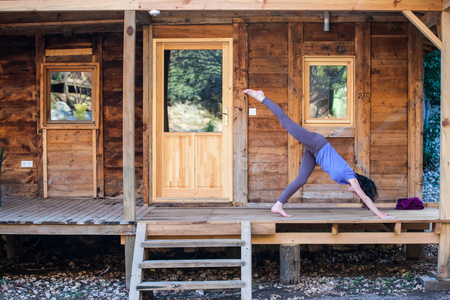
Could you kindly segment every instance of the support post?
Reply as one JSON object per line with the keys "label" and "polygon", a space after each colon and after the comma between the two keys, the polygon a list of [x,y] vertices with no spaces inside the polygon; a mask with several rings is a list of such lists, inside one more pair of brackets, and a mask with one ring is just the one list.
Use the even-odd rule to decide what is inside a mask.
{"label": "support post", "polygon": [[143,201],[146,206],[152,201],[152,165],[153,165],[152,158],[152,80],[153,64],[152,60],[153,56],[153,25],[144,26],[143,31],[143,46],[144,50],[143,57],[143,132],[143,174],[144,180]]}
{"label": "support post", "polygon": [[234,118],[233,137],[233,173],[233,200],[236,205],[243,205],[248,202],[248,102],[242,91],[248,87],[248,25],[237,18],[233,26],[233,31],[234,45],[233,49],[234,61],[234,80],[233,84],[234,90],[234,105],[233,114]]}
{"label": "support post", "polygon": [[[123,181],[124,221],[135,221],[136,216],[135,201],[135,60],[136,26],[135,11],[125,11],[124,20],[124,42],[123,65]],[[126,285],[129,289],[130,284],[132,261],[134,242],[134,237],[127,237],[125,240],[125,249],[126,255],[125,259],[126,271]]]}
{"label": "support post", "polygon": [[5,239],[6,245],[6,249],[7,259],[10,260],[14,260],[16,256],[16,236],[12,235],[6,235],[6,241]]}
{"label": "support post", "polygon": [[300,244],[281,244],[280,247],[280,284],[290,285],[297,284],[300,282]]}
{"label": "support post", "polygon": [[[443,49],[441,53],[441,132],[440,139],[441,143],[440,156],[440,220],[450,220],[450,189],[449,191],[450,178],[450,92],[450,12],[444,11],[442,14],[442,31]],[[437,270],[439,279],[450,279],[450,224],[443,223],[439,241],[438,268]]]}

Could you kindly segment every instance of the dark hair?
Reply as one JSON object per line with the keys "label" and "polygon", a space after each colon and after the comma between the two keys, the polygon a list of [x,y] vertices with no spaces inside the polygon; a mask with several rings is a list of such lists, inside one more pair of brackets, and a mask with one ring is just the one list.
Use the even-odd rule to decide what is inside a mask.
{"label": "dark hair", "polygon": [[[376,186],[374,182],[369,178],[365,176],[355,173],[359,184],[364,193],[365,193],[374,203],[378,195],[378,191]],[[360,200],[362,205],[360,207],[369,209],[368,208],[365,203],[361,200]]]}

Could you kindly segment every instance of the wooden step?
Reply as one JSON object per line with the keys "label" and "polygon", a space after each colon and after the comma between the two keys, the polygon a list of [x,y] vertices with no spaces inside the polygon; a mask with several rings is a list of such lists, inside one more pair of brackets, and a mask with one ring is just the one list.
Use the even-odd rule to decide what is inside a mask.
{"label": "wooden step", "polygon": [[138,291],[155,290],[183,290],[206,289],[222,289],[241,288],[245,285],[244,281],[238,280],[226,280],[222,281],[171,281],[149,282],[143,282],[136,286]]}
{"label": "wooden step", "polygon": [[240,267],[244,265],[244,261],[240,259],[194,259],[190,260],[147,260],[139,264],[139,268],[192,268],[215,267]]}
{"label": "wooden step", "polygon": [[147,240],[141,243],[141,247],[146,248],[183,248],[206,247],[239,247],[245,244],[244,240],[238,239],[191,239],[181,240]]}

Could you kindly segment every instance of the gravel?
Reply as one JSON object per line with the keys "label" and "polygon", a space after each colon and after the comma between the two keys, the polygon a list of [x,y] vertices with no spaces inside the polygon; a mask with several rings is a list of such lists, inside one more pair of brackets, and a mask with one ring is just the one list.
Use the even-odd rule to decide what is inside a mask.
{"label": "gravel", "polygon": [[[450,299],[450,291],[428,292],[424,290],[418,279],[422,275],[426,275],[435,270],[437,265],[437,245],[425,245],[425,255],[422,260],[412,261],[405,258],[405,248],[401,245],[381,245],[339,246],[303,245],[301,252],[301,282],[296,285],[280,285],[279,280],[279,256],[278,247],[255,245],[253,259],[253,295],[254,299],[347,299]],[[123,248],[115,237],[44,237],[29,236],[21,238],[17,246],[19,257],[16,261],[6,260],[4,251],[0,251],[0,300],[29,299],[108,299],[117,300],[128,299],[128,292],[125,287],[124,258]],[[224,280],[237,279],[241,276],[239,269],[212,269],[151,270],[144,275],[146,279],[157,280]],[[240,290],[198,290],[179,292],[171,291],[147,292],[147,299],[240,299]],[[231,258],[229,253],[200,251],[194,252],[180,250],[164,252],[156,251],[150,256],[172,258],[201,258],[214,256]],[[429,172],[424,175],[424,202],[437,202],[439,198],[438,174]]]}

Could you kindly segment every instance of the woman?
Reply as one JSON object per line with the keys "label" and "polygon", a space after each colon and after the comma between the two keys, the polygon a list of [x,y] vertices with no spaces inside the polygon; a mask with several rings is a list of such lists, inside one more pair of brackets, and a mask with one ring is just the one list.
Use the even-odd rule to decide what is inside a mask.
{"label": "woman", "polygon": [[359,197],[363,203],[363,207],[367,207],[373,214],[383,219],[396,219],[385,213],[380,212],[373,203],[377,195],[377,188],[372,180],[364,176],[355,173],[344,160],[327,141],[322,135],[308,131],[290,119],[280,107],[264,96],[263,91],[258,91],[247,89],[243,92],[264,104],[279,120],[281,125],[295,138],[305,146],[305,151],[297,178],[286,188],[272,208],[271,211],[285,217],[292,217],[284,211],[283,206],[292,195],[302,186],[306,184],[307,180],[313,171],[317,162],[327,174],[328,173],[333,180],[340,184],[349,184],[350,186],[348,190]]}

